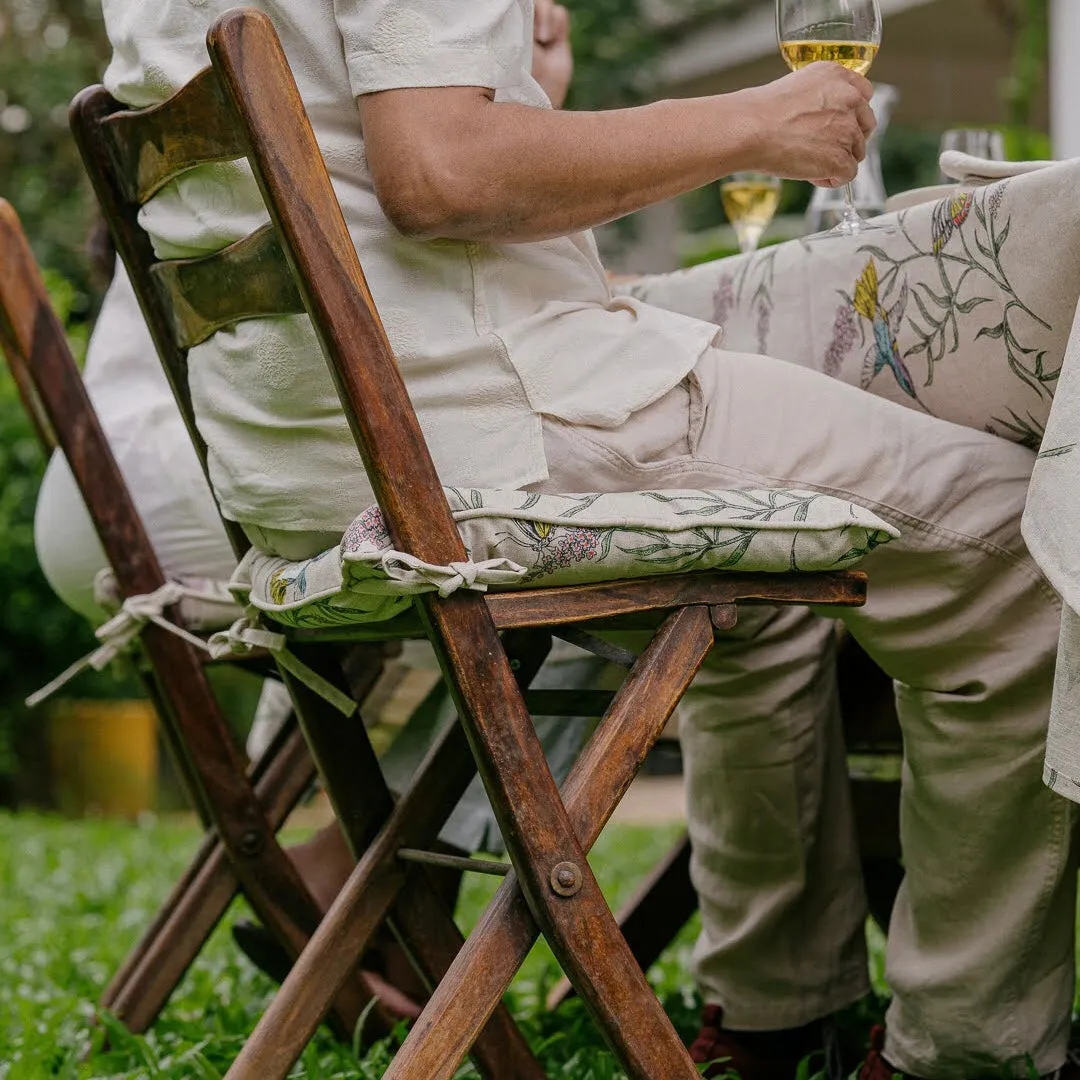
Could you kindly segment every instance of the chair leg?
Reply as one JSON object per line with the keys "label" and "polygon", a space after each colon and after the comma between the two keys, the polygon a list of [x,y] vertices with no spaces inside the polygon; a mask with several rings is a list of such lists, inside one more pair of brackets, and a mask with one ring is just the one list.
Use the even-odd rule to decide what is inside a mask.
{"label": "chair leg", "polygon": [[[128,1030],[138,1034],[148,1029],[224,914],[239,887],[223,846],[214,832],[208,833],[190,866],[135,949],[113,979],[100,1000],[100,1007],[111,1012]],[[255,791],[265,808],[269,826],[278,830],[309,786],[316,772],[299,728],[293,723],[290,730],[270,747],[253,772],[257,779]]]}
{"label": "chair leg", "polygon": [[[475,775],[475,762],[461,726],[455,722],[443,730],[375,839],[363,847],[359,863],[227,1074],[227,1080],[283,1080],[312,1036],[337,990],[379,926],[402,896],[424,889],[425,872],[396,858],[401,847],[429,847]],[[381,802],[377,790],[371,803],[357,800],[350,794],[364,789],[357,781],[357,768],[369,778],[374,757],[369,747],[354,746],[350,757],[341,757],[341,746],[331,755],[322,720],[317,720],[307,733],[314,756],[328,755],[335,769],[324,778],[331,794],[352,798],[352,808],[343,800],[338,819],[348,823],[357,837],[363,837],[370,826],[368,808]],[[516,679],[526,687],[544,662],[551,635],[520,631],[506,634],[506,651],[517,663]],[[499,1068],[498,1049],[505,1046],[508,1020],[496,1000],[483,1019],[495,1013],[491,1039],[493,1061],[483,1049],[479,1055],[486,1076],[506,1078],[508,1063]],[[297,686],[295,698],[302,725],[325,710],[324,702]],[[525,1080],[542,1080],[544,1074],[534,1058],[518,1053],[515,1076]],[[318,652],[303,656],[309,665],[321,665]],[[418,937],[397,927],[413,948]],[[441,921],[448,935],[452,925]],[[432,982],[442,973],[431,971]],[[323,664],[320,673],[330,678]]]}
{"label": "chair leg", "polygon": [[[689,837],[685,834],[656,866],[616,916],[620,929],[643,972],[647,972],[698,908],[697,894],[690,880],[689,869],[691,851]],[[574,995],[575,991],[569,980],[563,977],[553,986],[546,999],[546,1009],[556,1011],[563,1002]]]}
{"label": "chair leg", "polygon": [[[452,913],[441,906],[434,888],[428,884],[425,889],[409,888],[402,891],[394,908],[392,924],[402,936],[402,942],[413,955],[415,964],[423,973],[431,989],[438,985],[465,944],[465,939],[453,920]],[[544,1073],[506,1006],[498,1005],[493,1011],[471,1051],[471,1055],[481,1075],[488,1080],[542,1080]]]}
{"label": "chair leg", "polygon": [[[387,1071],[384,1080],[447,1080],[452,1077],[488,1011],[504,992],[538,934],[535,915],[631,1079],[697,1077],[696,1070],[636,964],[588,872],[582,869],[584,854],[574,859],[583,886],[573,897],[550,899],[542,893],[542,871],[553,866],[551,853],[530,851],[513,832],[504,827],[516,868],[534,874],[529,899],[514,875],[507,879]],[[712,645],[713,627],[706,609],[685,609],[673,614],[643,653],[597,731],[576,764],[564,788],[566,818],[579,850],[591,847]],[[498,795],[520,796],[521,806],[529,811],[530,827],[542,828],[535,813],[538,800],[527,792],[513,792],[508,784]],[[535,792],[536,767],[522,775]],[[574,849],[560,836],[559,853]],[[555,869],[551,884],[566,885]]]}
{"label": "chair leg", "polygon": [[[643,971],[647,971],[698,908],[698,897],[690,879],[690,841],[685,834],[652,872],[616,917],[620,927]],[[861,863],[870,914],[886,933],[893,906],[904,873],[899,851],[898,818],[899,783],[853,781],[861,854]],[[564,977],[553,986],[546,999],[547,1010],[554,1011],[575,992],[572,984]]]}
{"label": "chair leg", "polygon": [[[256,915],[293,958],[298,955],[318,925],[322,913],[278,841],[246,770],[200,660],[191,646],[153,625],[144,632],[143,642],[156,677],[174,692],[162,694],[163,721],[173,728],[186,753],[190,783],[202,795],[202,802],[228,857],[230,865]],[[338,1035],[349,1036],[372,995],[357,971],[353,971],[334,1003],[334,1024]]]}

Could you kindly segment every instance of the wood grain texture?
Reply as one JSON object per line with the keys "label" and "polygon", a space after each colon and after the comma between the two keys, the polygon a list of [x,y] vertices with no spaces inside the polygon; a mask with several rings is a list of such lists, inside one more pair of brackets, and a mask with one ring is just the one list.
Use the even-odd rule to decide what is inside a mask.
{"label": "wood grain texture", "polygon": [[160,262],[151,268],[151,275],[163,298],[173,322],[173,335],[181,349],[188,349],[209,339],[217,330],[243,320],[262,317],[305,313],[304,305],[286,262],[273,226],[267,225],[217,253],[201,258]]}
{"label": "wood grain texture", "polygon": [[[657,864],[616,916],[620,928],[640,967],[646,973],[698,908],[698,898],[690,878],[690,843],[688,835],[684,834]],[[574,993],[573,984],[564,976],[553,986],[546,999],[546,1008],[553,1012]]]}
{"label": "wood grain texture", "polygon": [[102,126],[104,144],[112,160],[112,166],[126,201],[142,205],[178,175],[198,165],[241,158],[244,154],[242,136],[225,106],[219,81],[207,67],[164,104],[143,110],[129,110],[120,105]]}
{"label": "wood grain texture", "polygon": [[[730,626],[730,605],[738,603],[792,603],[852,607],[866,603],[867,575],[856,571],[807,574],[768,574],[711,571],[539,589],[511,590],[485,593],[485,601],[492,619],[499,631],[532,627],[558,627],[586,629],[591,632],[637,630],[655,630],[673,607],[703,605],[725,610],[725,625]],[[299,643],[357,642],[419,639],[427,636],[414,608],[387,622],[329,627],[325,629],[282,628],[291,642]]]}

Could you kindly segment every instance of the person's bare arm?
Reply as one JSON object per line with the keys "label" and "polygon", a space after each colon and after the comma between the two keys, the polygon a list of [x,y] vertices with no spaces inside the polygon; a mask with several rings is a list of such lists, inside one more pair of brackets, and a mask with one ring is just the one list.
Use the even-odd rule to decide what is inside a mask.
{"label": "person's bare arm", "polygon": [[830,185],[851,181],[865,153],[865,140],[876,123],[868,105],[872,89],[866,80],[834,64],[817,64],[766,86],[715,97],[665,101],[642,107],[593,113],[552,111],[493,101],[492,91],[474,87],[397,89],[366,95],[358,99],[366,151],[377,196],[390,221],[404,233],[422,238],[452,238],[502,242],[523,242],[564,235],[605,222],[741,170],[756,169],[795,179],[828,178]]}

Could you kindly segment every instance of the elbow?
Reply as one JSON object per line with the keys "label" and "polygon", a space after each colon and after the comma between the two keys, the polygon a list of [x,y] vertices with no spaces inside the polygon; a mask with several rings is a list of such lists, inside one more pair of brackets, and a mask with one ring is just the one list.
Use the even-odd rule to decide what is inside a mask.
{"label": "elbow", "polygon": [[468,182],[452,168],[443,163],[425,162],[393,170],[390,175],[375,178],[375,193],[384,214],[393,227],[405,236],[420,240],[477,238],[482,231],[482,223],[478,221],[474,191],[471,195]]}

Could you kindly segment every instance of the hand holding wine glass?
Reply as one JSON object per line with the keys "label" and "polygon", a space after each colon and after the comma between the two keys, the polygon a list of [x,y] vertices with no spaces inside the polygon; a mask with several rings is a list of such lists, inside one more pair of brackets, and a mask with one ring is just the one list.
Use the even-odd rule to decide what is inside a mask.
{"label": "hand holding wine glass", "polygon": [[[794,72],[818,61],[832,61],[864,77],[870,69],[881,43],[881,15],[878,0],[776,0],[777,35],[781,53]],[[862,229],[862,222],[855,206],[852,189],[849,183],[846,188],[844,218],[835,229],[849,235],[857,234]]]}

